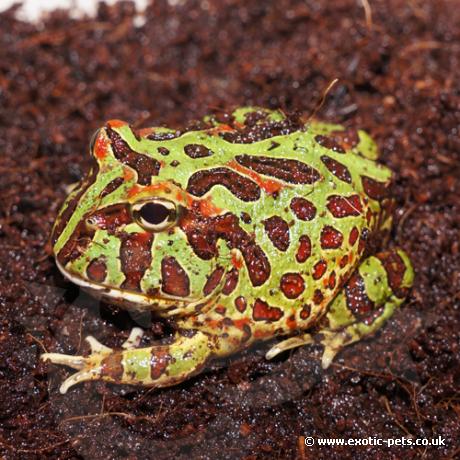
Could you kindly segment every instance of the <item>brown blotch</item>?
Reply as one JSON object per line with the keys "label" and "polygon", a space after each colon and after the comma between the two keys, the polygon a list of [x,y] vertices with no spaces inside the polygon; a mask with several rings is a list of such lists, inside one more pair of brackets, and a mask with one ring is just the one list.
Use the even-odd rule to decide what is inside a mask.
{"label": "brown blotch", "polygon": [[314,292],[313,298],[313,302],[317,305],[321,304],[324,299],[324,296],[320,289],[316,289]]}
{"label": "brown blotch", "polygon": [[325,273],[327,269],[327,263],[325,260],[321,260],[315,264],[313,268],[313,272],[312,275],[315,280],[319,280]]}
{"label": "brown blotch", "polygon": [[150,361],[150,375],[152,380],[156,380],[160,378],[162,374],[164,374],[168,366],[172,359],[171,355],[167,351],[166,349],[160,349],[157,347],[153,347],[151,356]]}
{"label": "brown blotch", "polygon": [[357,216],[361,215],[363,210],[361,200],[358,194],[347,196],[333,195],[329,196],[328,199],[327,207],[333,216],[337,218],[342,218],[350,216]]}
{"label": "brown blotch", "polygon": [[370,233],[368,229],[366,228],[364,228],[359,239],[358,247],[358,251],[361,252],[366,248],[367,241]]}
{"label": "brown blotch", "polygon": [[211,189],[214,185],[221,185],[227,188],[230,192],[243,201],[257,201],[260,197],[260,188],[254,181],[228,168],[222,167],[205,170],[201,170],[195,173],[189,178],[187,186],[187,191],[193,195],[201,197]]}
{"label": "brown blotch", "polygon": [[102,229],[107,230],[109,234],[114,234],[120,227],[132,223],[133,221],[128,204],[115,204],[96,211],[88,216],[86,220],[90,225]]}
{"label": "brown blotch", "polygon": [[389,284],[391,289],[395,294],[399,298],[403,298],[407,296],[408,290],[407,288],[402,288],[401,286],[406,270],[406,266],[402,258],[398,253],[393,251],[394,252],[383,252],[376,255],[377,258],[381,261],[384,268],[387,274]]}
{"label": "brown blotch", "polygon": [[121,269],[126,278],[121,286],[124,289],[140,291],[140,282],[145,272],[150,266],[152,257],[151,254],[151,248],[153,240],[153,234],[146,233],[124,233],[120,234],[121,243],[120,252]]}
{"label": "brown blotch", "polygon": [[335,271],[332,271],[329,277],[328,284],[329,289],[333,290],[335,288],[336,284],[336,275]]}
{"label": "brown blotch", "polygon": [[291,200],[290,207],[291,209],[298,218],[305,221],[311,221],[315,216],[317,211],[315,205],[307,199],[299,197],[296,197]]}
{"label": "brown blotch", "polygon": [[164,147],[158,147],[157,150],[161,155],[165,156],[169,155],[170,151],[168,148]]}
{"label": "brown blotch", "polygon": [[190,293],[190,281],[188,275],[173,256],[163,258],[161,264],[162,286],[163,292],[178,297],[187,297]]}
{"label": "brown blotch", "polygon": [[122,185],[124,181],[123,177],[117,177],[107,184],[100,194],[100,198],[102,198],[108,195],[117,189]]}
{"label": "brown blotch", "polygon": [[100,258],[93,259],[88,266],[86,270],[87,275],[90,280],[98,283],[102,283],[105,279],[107,274],[107,267],[106,262],[104,257],[98,257]]}
{"label": "brown blotch", "polygon": [[226,312],[226,308],[222,305],[219,304],[215,309],[216,313],[217,313],[222,316],[224,316]]}
{"label": "brown blotch", "polygon": [[256,299],[256,300],[253,306],[253,319],[256,321],[266,321],[271,322],[278,321],[282,317],[284,313],[281,309],[277,307],[273,307],[269,306],[266,302],[260,299]]}
{"label": "brown blotch", "polygon": [[330,172],[339,179],[347,183],[352,183],[352,178],[350,172],[346,166],[339,162],[327,156],[321,156],[322,161]]}
{"label": "brown blotch", "polygon": [[347,266],[349,258],[348,259],[348,255],[345,254],[340,260],[339,263],[339,267],[341,268],[345,268]]}
{"label": "brown blotch", "polygon": [[326,226],[321,229],[320,241],[322,249],[336,249],[340,248],[343,242],[343,236],[341,232],[331,226]]}
{"label": "brown blotch", "polygon": [[310,315],[311,311],[311,307],[309,305],[305,304],[304,304],[300,312],[300,317],[302,320],[306,320]]}
{"label": "brown blotch", "polygon": [[217,286],[221,280],[224,273],[224,268],[220,267],[217,267],[209,276],[207,280],[203,289],[203,292],[205,296],[206,296],[212,293]]}
{"label": "brown blotch", "polygon": [[315,141],[321,146],[334,151],[334,152],[341,153],[345,153],[345,149],[342,146],[337,140],[332,137],[327,136],[323,135],[319,135],[315,136]]}
{"label": "brown blotch", "polygon": [[353,246],[357,240],[359,236],[359,231],[357,227],[353,227],[353,228],[350,233],[349,238],[349,242],[350,246]]}
{"label": "brown blotch", "polygon": [[305,288],[305,284],[304,280],[300,274],[294,273],[286,273],[281,278],[280,287],[285,296],[290,299],[294,299],[300,296],[303,292]]}
{"label": "brown blotch", "polygon": [[273,216],[263,221],[265,230],[270,240],[275,247],[281,251],[286,251],[289,247],[290,241],[289,226],[285,220],[278,216]]}
{"label": "brown blotch", "polygon": [[356,129],[350,128],[344,130],[339,130],[333,131],[329,133],[329,137],[331,138],[340,145],[341,145],[343,149],[348,150],[352,149],[358,146],[359,142],[360,142],[359,135]]}
{"label": "brown blotch", "polygon": [[256,243],[253,235],[248,234],[245,230],[240,227],[238,217],[231,213],[215,217],[206,217],[200,214],[199,211],[194,209],[193,212],[185,209],[178,224],[187,236],[188,241],[194,251],[200,258],[209,259],[218,255],[217,244],[217,240],[221,238],[225,240],[231,249],[239,249],[243,256],[251,281],[254,286],[262,285],[269,278],[271,268],[267,257],[264,252]]}
{"label": "brown blotch", "polygon": [[93,239],[95,232],[95,230],[88,227],[85,221],[81,221],[77,226],[69,239],[57,255],[57,259],[64,268],[67,264],[67,263],[76,259],[86,250]]}
{"label": "brown blotch", "polygon": [[122,363],[122,352],[118,351],[119,352],[113,352],[109,354],[102,360],[101,365],[101,376],[108,377],[115,382],[120,382],[123,376],[124,371]]}
{"label": "brown blotch", "polygon": [[238,155],[235,158],[238,163],[258,173],[276,178],[289,183],[298,184],[312,184],[320,179],[321,177],[320,173],[315,169],[305,163],[295,160],[290,159],[266,157],[262,156]]}
{"label": "brown blotch", "polygon": [[206,157],[213,155],[213,151],[209,149],[204,145],[200,144],[189,144],[184,147],[184,151],[189,157],[194,159]]}
{"label": "brown blotch", "polygon": [[363,188],[366,194],[371,198],[375,200],[380,201],[389,196],[389,182],[385,183],[377,181],[369,177],[365,176],[361,176]]}
{"label": "brown blotch", "polygon": [[234,269],[232,269],[226,274],[223,288],[222,289],[222,293],[225,295],[230,295],[234,290],[235,289],[238,282],[239,274],[238,270]]}
{"label": "brown blotch", "polygon": [[157,176],[160,170],[161,166],[160,162],[155,159],[143,154],[136,152],[130,148],[126,142],[122,139],[120,135],[108,127],[106,131],[111,142],[111,146],[115,157],[120,161],[134,169],[137,173],[138,178],[137,181],[140,185],[149,185],[151,182],[152,176]]}
{"label": "brown blotch", "polygon": [[347,282],[345,286],[346,301],[348,307],[355,317],[359,320],[366,316],[373,310],[375,306],[374,302],[370,300],[366,293],[364,280],[357,270],[355,271]]}
{"label": "brown blotch", "polygon": [[308,235],[302,235],[299,239],[299,246],[296,254],[296,258],[297,262],[302,263],[306,261],[311,255],[311,241]]}
{"label": "brown blotch", "polygon": [[242,313],[246,310],[247,304],[245,297],[241,296],[240,296],[236,298],[234,302],[237,310]]}

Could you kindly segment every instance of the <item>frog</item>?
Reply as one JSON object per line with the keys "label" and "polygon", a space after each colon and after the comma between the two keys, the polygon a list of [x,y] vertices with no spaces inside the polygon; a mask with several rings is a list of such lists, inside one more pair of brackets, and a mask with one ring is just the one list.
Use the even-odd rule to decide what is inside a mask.
{"label": "frog", "polygon": [[[57,267],[68,280],[105,302],[133,311],[149,312],[173,325],[173,335],[155,344],[140,346],[144,330],[135,327],[120,348],[109,348],[92,336],[86,338],[91,350],[87,356],[47,352],[40,357],[45,361],[76,370],[59,386],[62,394],[78,383],[94,380],[158,388],[176,385],[200,373],[212,360],[230,356],[258,342],[273,340],[265,355],[268,360],[288,350],[311,344],[322,345],[321,366],[326,370],[340,350],[377,332],[407,298],[415,275],[407,252],[388,243],[396,200],[390,194],[393,172],[379,161],[378,145],[367,132],[300,116],[294,122],[281,110],[248,106],[223,114],[210,114],[194,127],[181,131],[163,127],[135,129],[125,121],[111,120],[96,132],[90,143],[91,169],[65,200],[52,230],[51,244]],[[388,247],[376,247],[375,240]]]}

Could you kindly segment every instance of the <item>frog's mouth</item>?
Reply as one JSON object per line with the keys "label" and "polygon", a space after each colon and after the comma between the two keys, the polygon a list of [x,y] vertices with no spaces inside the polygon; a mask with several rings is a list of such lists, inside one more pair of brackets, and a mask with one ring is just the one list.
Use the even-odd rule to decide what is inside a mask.
{"label": "frog's mouth", "polygon": [[95,298],[100,299],[127,309],[136,310],[151,310],[156,312],[161,316],[171,316],[184,315],[192,311],[202,310],[206,305],[210,303],[214,296],[213,294],[199,299],[177,297],[170,295],[159,293],[155,295],[150,295],[115,287],[111,287],[88,280],[74,274],[65,269],[56,258],[56,263],[61,273],[72,282],[91,294]]}

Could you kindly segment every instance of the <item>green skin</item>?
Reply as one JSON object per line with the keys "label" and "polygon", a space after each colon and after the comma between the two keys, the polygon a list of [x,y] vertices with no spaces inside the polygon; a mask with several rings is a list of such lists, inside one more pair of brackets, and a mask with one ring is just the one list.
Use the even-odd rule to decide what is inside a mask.
{"label": "green skin", "polygon": [[[391,226],[391,199],[371,193],[363,184],[362,176],[369,178],[386,190],[391,180],[391,171],[377,162],[377,146],[365,132],[359,131],[355,142],[342,142],[337,150],[323,141],[346,132],[342,126],[310,121],[302,130],[251,143],[229,143],[218,134],[231,129],[208,116],[206,121],[215,128],[187,132],[178,137],[165,140],[150,140],[147,135],[171,132],[167,128],[152,128],[135,134],[126,122],[113,121],[98,132],[91,153],[99,166],[68,197],[57,219],[53,233],[53,251],[63,274],[96,296],[126,308],[154,311],[157,316],[174,318],[178,330],[170,343],[138,349],[140,331],[136,329],[120,350],[109,349],[89,336],[92,353],[88,357],[46,353],[41,358],[54,363],[66,365],[78,370],[61,385],[61,392],[82,381],[98,379],[117,383],[161,387],[173,385],[199,372],[211,358],[229,355],[257,341],[284,335],[290,335],[267,352],[268,359],[285,350],[314,342],[312,335],[302,332],[314,326],[322,333],[319,342],[324,345],[322,364],[326,369],[339,349],[376,331],[404,301],[413,280],[413,271],[407,255],[400,249],[363,257],[366,244],[363,234],[387,231]],[[223,166],[260,185],[260,197],[244,201],[223,184],[217,183],[204,193],[198,193],[188,186],[192,173]],[[299,183],[240,166],[235,159],[240,155],[295,160],[313,168],[321,174],[313,183]],[[202,234],[218,216],[234,215],[238,228],[248,239],[236,244],[230,235],[231,225],[216,233],[214,254],[204,258],[190,238],[194,230]],[[132,162],[114,153],[113,132],[137,155],[155,159],[160,170],[139,184],[139,174],[146,163]],[[253,283],[244,251],[248,241],[262,250],[270,267],[262,283]],[[172,211],[165,223],[153,228],[135,212],[147,202],[168,203]],[[185,294],[166,288],[169,272],[162,271],[162,263],[173,256],[180,266],[179,275],[188,277],[188,288]],[[289,240],[280,246],[268,232],[264,221],[278,215],[288,224]],[[236,123],[244,126],[247,114],[257,110],[273,121],[283,120],[284,115],[280,112],[248,107],[237,109],[233,114]],[[291,200],[300,197],[307,199],[317,210],[310,220],[301,219],[293,210]],[[328,206],[332,196],[344,197],[348,215],[335,215]],[[189,144],[205,146],[213,154],[193,158],[183,149]],[[299,261],[300,238],[306,234],[311,241],[310,256]],[[125,204],[124,213],[116,207],[108,225],[107,216],[99,217],[106,207]],[[220,267],[222,276],[204,293],[204,287],[211,274]],[[333,166],[326,167],[324,155],[346,167],[345,177]],[[132,237],[135,245],[126,246],[131,258],[123,263],[122,242]],[[224,287],[232,272],[239,276],[231,292]],[[141,273],[127,284],[130,270]],[[168,284],[175,286],[182,282],[176,277]],[[325,228],[333,228],[336,233],[324,235]],[[105,188],[116,179],[118,188]],[[359,196],[359,210],[351,196]],[[158,148],[167,149],[168,155],[160,155]],[[251,218],[242,220],[242,212]]]}

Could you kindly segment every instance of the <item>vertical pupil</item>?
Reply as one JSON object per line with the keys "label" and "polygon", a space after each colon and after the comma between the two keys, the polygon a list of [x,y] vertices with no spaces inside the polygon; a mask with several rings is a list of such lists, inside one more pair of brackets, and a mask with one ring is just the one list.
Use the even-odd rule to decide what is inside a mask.
{"label": "vertical pupil", "polygon": [[163,222],[169,217],[170,211],[168,208],[163,205],[156,203],[147,203],[142,206],[139,212],[141,217],[147,222],[154,225],[157,225]]}

